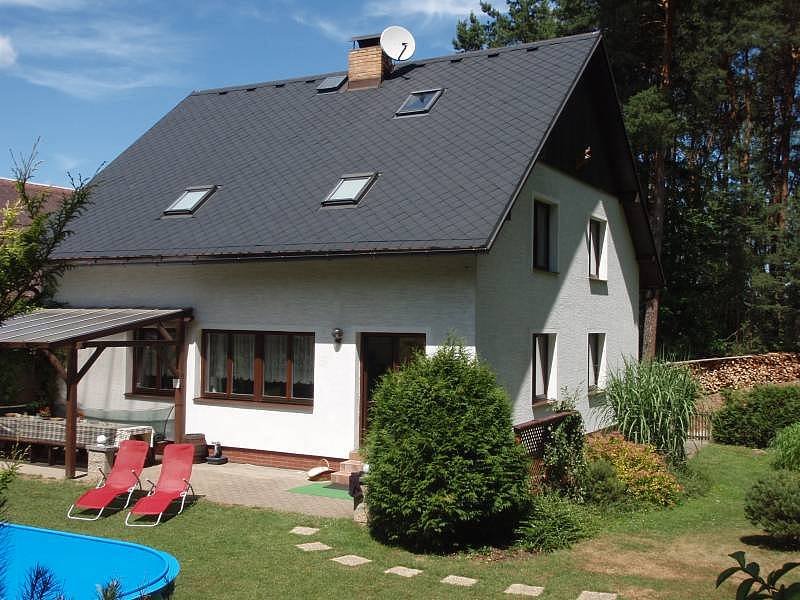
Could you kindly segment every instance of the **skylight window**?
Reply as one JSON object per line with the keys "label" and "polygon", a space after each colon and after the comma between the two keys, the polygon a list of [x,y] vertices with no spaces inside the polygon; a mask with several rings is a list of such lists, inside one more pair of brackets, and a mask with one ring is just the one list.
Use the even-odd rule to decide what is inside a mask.
{"label": "skylight window", "polygon": [[203,187],[193,187],[185,189],[179,197],[168,208],[164,210],[164,215],[192,215],[206,199],[216,191],[216,186],[205,186]]}
{"label": "skylight window", "polygon": [[442,93],[442,89],[427,90],[412,92],[408,97],[400,108],[396,111],[396,116],[403,116],[417,114],[423,114],[429,112]]}
{"label": "skylight window", "polygon": [[377,175],[373,173],[344,175],[326,198],[322,202],[322,206],[357,204],[370,188],[374,181]]}
{"label": "skylight window", "polygon": [[347,79],[347,75],[328,76],[320,82],[316,89],[318,93],[326,93],[338,90]]}

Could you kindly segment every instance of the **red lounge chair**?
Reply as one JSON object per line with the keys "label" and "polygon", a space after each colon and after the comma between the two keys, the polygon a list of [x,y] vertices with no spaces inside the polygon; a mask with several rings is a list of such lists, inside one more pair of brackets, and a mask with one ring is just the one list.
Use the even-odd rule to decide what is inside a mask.
{"label": "red lounge chair", "polygon": [[[191,474],[195,448],[193,444],[172,444],[165,448],[161,470],[157,485],[148,480],[151,485],[148,495],[138,500],[126,517],[125,524],[129,526],[154,527],[159,524],[164,513],[173,501],[180,499],[181,505],[178,514],[183,511],[186,499],[190,492],[194,496],[194,491],[189,481]],[[139,516],[157,516],[156,522],[152,524],[145,524],[133,523],[129,521],[132,515]]]}
{"label": "red lounge chair", "polygon": [[[133,493],[137,486],[142,489],[139,477],[142,471],[149,448],[149,443],[138,440],[126,440],[121,442],[113,467],[108,475],[101,470],[103,477],[95,489],[90,490],[83,494],[69,509],[67,515],[71,519],[93,521],[99,519],[106,508],[120,495],[127,493],[127,498],[123,508],[127,508]],[[71,513],[76,508],[83,510],[98,510],[97,516],[92,517],[78,516]]]}

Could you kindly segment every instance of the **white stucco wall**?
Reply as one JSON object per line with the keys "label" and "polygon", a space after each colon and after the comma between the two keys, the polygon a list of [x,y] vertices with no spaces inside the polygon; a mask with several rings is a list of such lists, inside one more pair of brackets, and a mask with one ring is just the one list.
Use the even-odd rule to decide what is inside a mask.
{"label": "white stucco wall", "polygon": [[[624,356],[638,356],[638,267],[631,238],[620,202],[616,198],[540,163],[532,172],[490,252],[477,258],[476,340],[478,353],[493,366],[512,399],[514,423],[523,422],[547,413],[545,409],[532,411],[532,334],[537,333],[556,334],[555,364],[551,374],[550,390],[559,392],[563,386],[580,392],[580,407],[589,431],[599,428],[596,407],[590,405],[587,395],[588,353],[587,341],[589,332],[606,334],[604,371],[615,368]],[[556,204],[558,228],[557,273],[532,270],[533,208],[534,197]],[[590,217],[606,221],[605,249],[607,281],[591,281],[588,276],[588,221]]]}
{"label": "white stucco wall", "polygon": [[[452,332],[475,349],[475,256],[391,257],[201,265],[115,265],[78,267],[68,272],[61,283],[58,300],[77,307],[193,307],[195,318],[189,328],[189,358],[187,368],[187,432],[203,432],[208,441],[219,441],[228,446],[304,454],[344,457],[357,446],[359,398],[358,340],[361,332],[401,332],[426,333],[429,353]],[[192,399],[200,396],[200,334],[204,328],[315,332],[315,395],[313,408],[260,405],[234,406],[223,402],[197,403]],[[137,408],[151,401],[124,397],[131,385],[131,350],[107,350],[79,385],[80,405]],[[337,327],[344,329],[344,342],[335,350],[330,331]]]}

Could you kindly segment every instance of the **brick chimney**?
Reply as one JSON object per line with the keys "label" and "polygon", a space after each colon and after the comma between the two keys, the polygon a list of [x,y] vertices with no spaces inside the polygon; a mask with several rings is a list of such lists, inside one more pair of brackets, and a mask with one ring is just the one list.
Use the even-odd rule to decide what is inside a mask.
{"label": "brick chimney", "polygon": [[383,79],[389,75],[392,69],[392,61],[382,50],[380,44],[380,34],[358,36],[353,38],[354,48],[350,52],[348,58],[348,89],[352,90],[378,87]]}

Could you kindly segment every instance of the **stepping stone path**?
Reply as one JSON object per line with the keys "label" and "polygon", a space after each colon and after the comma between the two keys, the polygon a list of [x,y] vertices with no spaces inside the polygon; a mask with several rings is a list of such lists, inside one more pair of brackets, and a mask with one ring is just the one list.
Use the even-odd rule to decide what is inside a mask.
{"label": "stepping stone path", "polygon": [[384,573],[388,574],[392,574],[408,578],[413,577],[422,573],[422,571],[417,569],[409,568],[402,566],[396,566],[391,568],[384,571]]}
{"label": "stepping stone path", "polygon": [[[544,588],[518,583],[514,583],[504,590],[505,594],[533,597],[537,597],[544,593]],[[355,555],[343,555],[329,560],[350,567],[355,567],[372,562],[372,560]],[[464,587],[471,587],[478,583],[478,579],[454,575],[449,575],[442,579],[440,583]],[[617,600],[617,593],[582,591],[577,600]],[[408,578],[414,577],[421,574],[422,570],[400,566],[394,566],[384,571],[385,574],[390,574]],[[307,552],[331,551],[332,547],[320,542],[316,541],[295,545],[300,549]],[[311,536],[320,532],[319,528],[297,526],[290,530],[291,535]]]}
{"label": "stepping stone path", "polygon": [[531,586],[517,583],[509,586],[504,592],[506,594],[518,595],[535,597],[541,595],[544,591],[544,587]]}
{"label": "stepping stone path", "polygon": [[332,548],[327,545],[320,542],[311,542],[309,543],[297,544],[296,547],[302,550],[307,552],[320,551],[330,550]]}
{"label": "stepping stone path", "polygon": [[362,565],[368,563],[372,562],[371,560],[366,558],[355,555],[345,555],[340,557],[332,558],[331,560],[340,564],[350,567],[354,567]]}
{"label": "stepping stone path", "polygon": [[445,583],[450,585],[466,587],[470,587],[476,584],[478,580],[471,578],[453,575],[449,575],[440,581],[441,583]]}
{"label": "stepping stone path", "polygon": [[301,526],[296,526],[289,532],[296,535],[309,536],[314,535],[319,532],[318,528],[307,527]]}

